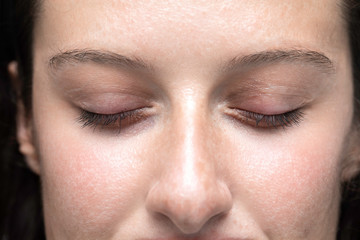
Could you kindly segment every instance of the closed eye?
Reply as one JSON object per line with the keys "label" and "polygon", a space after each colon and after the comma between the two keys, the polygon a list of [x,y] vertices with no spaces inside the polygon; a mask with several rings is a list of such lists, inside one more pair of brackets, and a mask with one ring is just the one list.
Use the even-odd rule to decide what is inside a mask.
{"label": "closed eye", "polygon": [[119,133],[123,129],[131,126],[144,119],[149,116],[145,112],[145,108],[141,108],[139,109],[131,110],[117,113],[113,114],[100,114],[83,110],[82,110],[80,115],[77,119],[78,122],[82,124],[82,128],[89,127],[93,128],[95,131],[97,128],[116,131]]}
{"label": "closed eye", "polygon": [[291,111],[279,114],[269,115],[258,113],[253,112],[235,108],[232,108],[233,111],[229,114],[238,120],[247,124],[249,124],[255,127],[270,128],[275,128],[280,127],[284,128],[289,127],[300,124],[304,117],[304,113],[300,109],[296,109]]}

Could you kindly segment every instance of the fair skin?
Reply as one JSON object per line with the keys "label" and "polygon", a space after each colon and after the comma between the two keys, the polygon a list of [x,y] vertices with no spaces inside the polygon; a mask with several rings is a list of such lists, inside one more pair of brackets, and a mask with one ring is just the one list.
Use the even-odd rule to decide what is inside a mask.
{"label": "fair skin", "polygon": [[[29,120],[19,112],[18,136],[21,152],[25,155],[28,164],[41,178],[47,239],[202,239],[280,239],[305,239],[324,240],[335,239],[340,198],[341,166],[345,142],[350,129],[353,109],[350,58],[347,36],[338,1],[332,0],[289,1],[277,0],[253,1],[78,1],[45,0],[41,7],[34,31],[33,111]],[[122,115],[121,125],[118,113],[137,109],[130,115]],[[90,113],[112,115],[107,117]],[[104,127],[107,118],[110,123]]]}

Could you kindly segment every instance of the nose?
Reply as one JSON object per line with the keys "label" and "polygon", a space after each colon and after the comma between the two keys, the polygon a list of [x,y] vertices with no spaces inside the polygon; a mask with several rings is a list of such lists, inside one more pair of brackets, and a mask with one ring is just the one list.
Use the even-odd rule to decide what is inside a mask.
{"label": "nose", "polygon": [[146,204],[147,210],[153,214],[159,214],[164,216],[169,220],[184,234],[193,234],[199,232],[206,224],[209,220],[223,215],[231,209],[232,205],[232,197],[229,189],[225,183],[221,179],[217,167],[220,160],[215,158],[222,155],[216,153],[216,138],[212,138],[210,133],[207,128],[206,119],[193,116],[186,116],[184,115],[177,117],[169,138],[165,138],[159,154],[163,158],[160,165],[161,173],[156,182],[149,191],[146,200]]}

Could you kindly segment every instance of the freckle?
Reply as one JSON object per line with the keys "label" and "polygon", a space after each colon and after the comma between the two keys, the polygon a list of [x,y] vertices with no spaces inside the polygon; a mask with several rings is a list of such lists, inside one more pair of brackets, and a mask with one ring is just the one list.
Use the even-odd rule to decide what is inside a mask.
{"label": "freckle", "polygon": [[309,227],[306,227],[303,232],[303,235],[302,235],[304,239],[308,237],[310,233],[310,231]]}

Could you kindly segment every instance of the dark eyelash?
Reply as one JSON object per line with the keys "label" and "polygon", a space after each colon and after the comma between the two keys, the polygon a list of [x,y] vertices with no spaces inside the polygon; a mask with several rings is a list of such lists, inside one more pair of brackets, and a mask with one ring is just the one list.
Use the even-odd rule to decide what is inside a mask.
{"label": "dark eyelash", "polygon": [[300,109],[296,109],[285,113],[273,115],[268,115],[237,109],[237,111],[241,116],[245,117],[245,121],[249,121],[250,120],[255,121],[254,125],[256,126],[254,127],[271,127],[275,128],[280,127],[284,128],[286,127],[290,127],[294,125],[299,125],[302,120],[303,120],[304,114]]}
{"label": "dark eyelash", "polygon": [[[301,122],[304,116],[303,112],[298,109],[288,112],[281,114],[272,115],[268,115],[236,109],[242,116],[246,118],[246,121],[251,120],[255,121],[255,126],[258,127],[262,123],[266,125],[266,127],[280,127],[284,128],[293,126],[294,124],[297,125]],[[117,127],[120,131],[121,127],[121,121],[127,118],[136,118],[136,113],[139,109],[135,110],[127,111],[114,114],[99,114],[83,110],[77,120],[81,123],[83,128],[86,127],[91,127],[95,130],[98,126],[105,127],[113,125],[117,123]]]}
{"label": "dark eyelash", "polygon": [[98,126],[105,127],[111,126],[116,124],[120,131],[121,125],[121,121],[127,118],[129,118],[134,117],[135,113],[139,110],[134,110],[122,112],[114,114],[99,114],[91,112],[84,110],[83,109],[77,121],[81,123],[83,128],[86,127],[91,127],[95,130]]}

